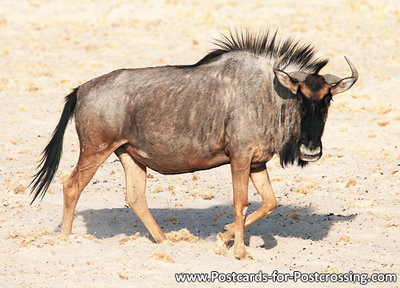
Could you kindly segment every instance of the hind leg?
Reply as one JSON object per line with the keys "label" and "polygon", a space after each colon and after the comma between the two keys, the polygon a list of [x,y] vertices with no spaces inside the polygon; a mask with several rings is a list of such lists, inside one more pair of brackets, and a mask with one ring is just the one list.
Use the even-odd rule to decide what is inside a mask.
{"label": "hind leg", "polygon": [[[63,184],[64,205],[63,209],[62,232],[63,235],[68,236],[71,232],[76,205],[82,191],[92,178],[99,167],[110,155],[115,149],[108,148],[100,151],[89,149],[81,150],[78,162],[70,176]],[[88,152],[90,151],[95,151],[97,152]]]}
{"label": "hind leg", "polygon": [[159,226],[156,222],[148,208],[145,194],[146,182],[146,167],[134,160],[131,155],[126,149],[124,145],[114,151],[119,158],[125,171],[126,181],[126,201],[143,223],[157,243],[164,241],[166,237]]}

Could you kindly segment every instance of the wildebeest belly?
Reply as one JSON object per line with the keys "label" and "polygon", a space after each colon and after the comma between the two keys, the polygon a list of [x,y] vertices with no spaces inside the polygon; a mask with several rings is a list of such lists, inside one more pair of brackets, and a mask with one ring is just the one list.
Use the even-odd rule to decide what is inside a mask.
{"label": "wildebeest belly", "polygon": [[191,172],[208,169],[229,163],[229,159],[223,150],[210,151],[210,150],[195,149],[195,147],[164,147],[161,145],[154,145],[151,147],[141,147],[127,143],[126,148],[135,159],[139,162],[153,170],[163,174],[175,174]]}

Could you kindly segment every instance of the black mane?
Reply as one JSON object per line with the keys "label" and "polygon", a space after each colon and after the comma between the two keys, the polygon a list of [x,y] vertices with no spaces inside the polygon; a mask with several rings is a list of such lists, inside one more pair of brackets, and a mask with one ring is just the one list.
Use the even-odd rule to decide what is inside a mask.
{"label": "black mane", "polygon": [[299,70],[304,70],[307,72],[315,74],[327,64],[328,60],[323,58],[316,58],[314,57],[316,50],[311,44],[301,44],[292,38],[289,38],[283,41],[277,39],[277,30],[272,36],[269,29],[262,33],[250,32],[246,30],[239,32],[236,30],[234,35],[231,30],[229,37],[222,35],[222,39],[215,40],[214,44],[219,47],[212,51],[199,61],[192,65],[182,65],[177,67],[182,68],[194,68],[214,61],[222,55],[226,53],[238,51],[245,51],[257,55],[272,58],[277,58],[286,53],[286,55],[282,62],[285,65],[296,65]]}

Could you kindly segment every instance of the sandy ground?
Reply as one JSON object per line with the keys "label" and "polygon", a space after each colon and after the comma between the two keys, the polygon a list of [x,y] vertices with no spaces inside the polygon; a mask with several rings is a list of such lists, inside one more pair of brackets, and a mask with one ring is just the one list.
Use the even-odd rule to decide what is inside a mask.
{"label": "sandy ground", "polygon": [[[0,282],[3,287],[185,287],[194,285],[176,283],[174,273],[181,272],[271,272],[290,273],[296,270],[306,273],[396,273],[400,277],[400,98],[398,93],[400,70],[400,5],[398,1],[305,1],[293,0],[271,1],[175,1],[122,1],[1,0],[0,8],[0,113],[2,117],[0,143]],[[281,169],[277,158],[267,164],[279,204],[275,212],[246,230],[246,244],[254,260],[239,261],[234,258],[232,249],[216,249],[216,233],[222,231],[225,224],[233,221],[232,192],[229,166],[191,174],[166,176],[150,171],[148,182],[148,202],[153,214],[170,239],[168,243],[157,246],[134,213],[125,204],[123,169],[115,156],[109,158],[84,191],[78,204],[72,235],[66,242],[58,238],[62,213],[62,182],[70,173],[76,163],[79,147],[73,124],[66,131],[63,156],[58,173],[45,198],[31,206],[28,186],[41,153],[58,121],[65,96],[75,87],[94,77],[118,68],[194,63],[212,48],[212,39],[234,27],[265,28],[279,28],[279,35],[285,37],[291,35],[317,46],[320,54],[332,60],[323,72],[346,76],[351,74],[342,56],[347,55],[359,70],[360,79],[352,89],[334,98],[323,139],[325,154],[321,160],[305,169],[294,167]],[[320,283],[309,284],[293,283],[283,284],[271,283],[269,287],[359,287],[359,284]],[[260,206],[260,199],[250,186],[250,212]],[[396,284],[369,284],[364,287],[400,287],[400,278]],[[244,286],[215,281],[210,287]],[[264,284],[251,283],[245,287],[260,287]],[[201,288],[211,284],[195,284]]]}

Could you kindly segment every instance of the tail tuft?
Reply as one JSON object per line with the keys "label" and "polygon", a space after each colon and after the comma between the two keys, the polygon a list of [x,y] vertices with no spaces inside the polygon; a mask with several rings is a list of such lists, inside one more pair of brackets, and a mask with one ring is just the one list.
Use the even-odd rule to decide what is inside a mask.
{"label": "tail tuft", "polygon": [[54,131],[51,139],[42,153],[42,157],[38,166],[39,171],[33,176],[33,179],[29,186],[32,186],[31,194],[34,193],[33,199],[31,205],[39,195],[42,200],[58,168],[62,153],[63,138],[68,123],[74,113],[77,97],[78,88],[75,88],[72,93],[71,93],[65,97],[65,106],[58,124]]}

